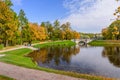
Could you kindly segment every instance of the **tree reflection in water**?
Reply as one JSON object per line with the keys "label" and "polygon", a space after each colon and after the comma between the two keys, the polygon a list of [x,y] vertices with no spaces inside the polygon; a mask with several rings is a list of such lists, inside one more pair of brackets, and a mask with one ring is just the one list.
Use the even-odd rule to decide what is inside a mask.
{"label": "tree reflection in water", "polygon": [[114,66],[119,67],[120,67],[120,47],[116,47],[110,46],[112,47],[104,47],[104,49],[102,53],[103,58],[104,57],[108,57],[109,60]]}
{"label": "tree reflection in water", "polygon": [[32,61],[36,63],[37,62],[38,63],[42,62],[40,63],[45,64],[54,63],[54,65],[58,65],[57,66],[62,63],[66,63],[69,64],[72,56],[78,54],[80,51],[80,47],[78,46],[66,47],[60,46],[62,47],[58,46],[53,46],[46,48],[42,48],[38,51],[34,51],[27,55],[29,57],[31,57]]}

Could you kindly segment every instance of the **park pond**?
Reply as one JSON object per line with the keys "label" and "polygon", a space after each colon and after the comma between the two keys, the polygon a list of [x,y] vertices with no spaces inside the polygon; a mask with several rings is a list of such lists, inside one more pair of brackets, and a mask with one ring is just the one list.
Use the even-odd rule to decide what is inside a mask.
{"label": "park pond", "polygon": [[60,70],[76,72],[86,74],[102,76],[116,78],[120,78],[120,47],[112,46],[101,47],[97,47],[87,46],[81,47],[78,45],[75,46],[70,47],[60,46],[53,46],[45,48],[41,48],[40,50],[31,52],[31,53],[27,55],[32,58],[30,59],[36,64],[39,66],[49,68]]}

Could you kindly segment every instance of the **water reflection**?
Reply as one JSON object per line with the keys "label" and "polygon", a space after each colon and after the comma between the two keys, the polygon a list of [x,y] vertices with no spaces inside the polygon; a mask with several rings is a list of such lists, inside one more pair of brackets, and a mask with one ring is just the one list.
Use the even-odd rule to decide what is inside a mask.
{"label": "water reflection", "polygon": [[114,66],[119,67],[120,67],[120,47],[114,47],[116,46],[112,47],[114,46],[110,47],[104,47],[104,49],[102,53],[103,58],[104,57],[107,57],[109,59],[110,63],[112,63]]}
{"label": "water reflection", "polygon": [[74,55],[78,54],[80,51],[80,47],[78,46],[68,47],[64,47],[60,46],[62,47],[56,46],[51,46],[53,47],[43,48],[42,48],[38,51],[34,51],[27,55],[29,58],[30,56],[32,60],[35,64],[37,61],[37,64],[41,63],[44,64],[53,63],[58,66],[58,65],[62,63],[66,63],[69,64],[71,60],[71,57]]}
{"label": "water reflection", "polygon": [[120,78],[120,47],[99,47],[81,46],[82,47],[78,46],[67,47],[59,46],[53,46],[46,48],[42,48],[38,51],[34,51],[27,55],[29,57],[31,57],[32,61],[38,65],[42,67],[52,68],[55,69],[60,70],[71,71],[75,72],[88,74],[95,75],[110,77]]}

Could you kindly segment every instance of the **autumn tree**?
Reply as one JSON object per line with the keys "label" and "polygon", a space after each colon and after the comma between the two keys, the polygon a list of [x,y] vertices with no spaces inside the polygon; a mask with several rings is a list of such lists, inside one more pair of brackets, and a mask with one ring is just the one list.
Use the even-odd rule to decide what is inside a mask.
{"label": "autumn tree", "polygon": [[103,39],[110,39],[108,37],[109,35],[108,28],[104,28],[103,30],[102,28],[102,33]]}
{"label": "autumn tree", "polygon": [[[7,46],[9,42],[12,42],[16,37],[17,32],[18,28],[18,21],[16,13],[9,7],[11,5],[6,4],[6,2],[0,0],[0,7],[1,5],[0,10],[0,32],[1,36],[0,37],[2,41],[3,44],[4,42],[4,46]],[[8,0],[4,0],[6,1]]]}
{"label": "autumn tree", "polygon": [[73,39],[73,32],[70,26],[70,24],[71,23],[67,22],[66,23],[61,25],[61,30],[65,32],[65,39],[68,40]]}
{"label": "autumn tree", "polygon": [[31,41],[38,41],[45,40],[47,37],[45,29],[46,28],[38,25],[39,24],[33,23],[29,23],[30,29]]}
{"label": "autumn tree", "polygon": [[73,31],[73,38],[76,39],[80,39],[80,33],[76,32],[78,31]]}
{"label": "autumn tree", "polygon": [[60,40],[64,40],[65,38],[66,32],[62,30],[60,30]]}
{"label": "autumn tree", "polygon": [[39,36],[38,31],[38,24],[33,23],[29,23],[30,28],[31,40],[34,41],[38,40]]}
{"label": "autumn tree", "polygon": [[[115,11],[114,15],[116,16],[116,20],[115,21],[111,23],[109,27],[102,30],[102,34],[105,40],[106,39],[112,39],[116,40],[120,39],[120,5]],[[115,0],[118,1],[120,0]]]}
{"label": "autumn tree", "polygon": [[45,30],[45,28],[40,26],[38,28],[39,32],[38,30],[39,34],[40,37],[39,40],[45,40],[47,37]]}
{"label": "autumn tree", "polygon": [[102,34],[105,40],[106,39],[112,39],[116,40],[120,39],[120,20],[117,20],[115,21],[108,27],[102,30]]}
{"label": "autumn tree", "polygon": [[111,32],[113,38],[117,40],[120,38],[120,20],[116,20],[118,21],[114,21],[109,27],[109,32]]}

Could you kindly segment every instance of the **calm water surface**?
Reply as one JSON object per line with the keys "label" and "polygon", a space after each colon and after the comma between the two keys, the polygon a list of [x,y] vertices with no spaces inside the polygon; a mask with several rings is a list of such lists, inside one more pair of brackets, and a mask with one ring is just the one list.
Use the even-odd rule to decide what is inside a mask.
{"label": "calm water surface", "polygon": [[40,66],[48,68],[51,68],[59,70],[71,71],[75,72],[88,74],[95,75],[103,76],[108,77],[120,78],[120,47],[114,47],[116,46],[108,47],[82,47],[78,46],[68,47],[62,47],[56,46],[58,47],[53,47],[43,48],[38,51],[35,51],[27,55],[30,57],[34,63],[36,63]]}

